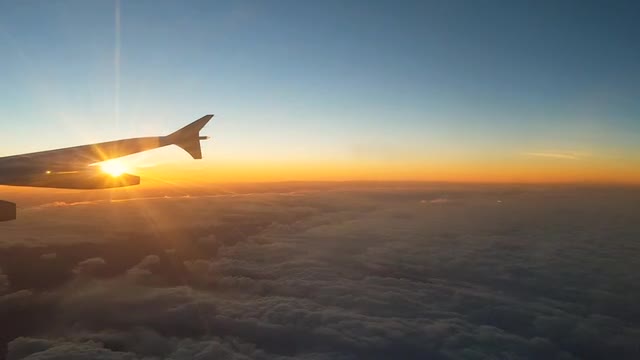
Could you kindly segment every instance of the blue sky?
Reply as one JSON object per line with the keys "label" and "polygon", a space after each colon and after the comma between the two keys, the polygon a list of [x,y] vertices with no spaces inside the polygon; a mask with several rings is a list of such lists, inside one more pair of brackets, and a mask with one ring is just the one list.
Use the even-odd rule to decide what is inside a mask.
{"label": "blue sky", "polygon": [[640,29],[635,22],[640,16],[638,2],[534,1],[112,1],[0,1],[0,124],[3,134],[0,155],[111,139],[168,132],[209,112],[218,116],[208,132],[217,139],[206,147],[214,158],[325,160],[368,157],[383,161],[392,153],[416,161],[435,156],[467,158],[505,154],[564,152],[638,159],[640,152]]}

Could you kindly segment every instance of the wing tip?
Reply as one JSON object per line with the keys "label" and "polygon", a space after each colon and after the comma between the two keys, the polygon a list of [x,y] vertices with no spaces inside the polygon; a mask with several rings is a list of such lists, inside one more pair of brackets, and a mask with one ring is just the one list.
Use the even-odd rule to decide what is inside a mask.
{"label": "wing tip", "polygon": [[200,141],[206,138],[199,135],[200,131],[203,129],[215,114],[208,114],[177,131],[167,137],[169,143],[177,145],[189,153],[196,160],[202,159]]}

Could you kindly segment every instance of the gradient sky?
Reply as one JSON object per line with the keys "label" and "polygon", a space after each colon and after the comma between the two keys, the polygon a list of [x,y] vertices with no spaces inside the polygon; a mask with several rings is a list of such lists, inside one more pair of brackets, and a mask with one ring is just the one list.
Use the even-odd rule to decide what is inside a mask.
{"label": "gradient sky", "polygon": [[205,161],[192,163],[179,149],[162,149],[130,161],[136,166],[155,166],[168,177],[177,162],[214,180],[391,180],[640,182],[640,4],[636,1],[593,2],[583,1],[76,1],[0,1],[0,156],[135,136],[166,134],[207,113],[217,114],[205,132],[215,139],[204,144]]}

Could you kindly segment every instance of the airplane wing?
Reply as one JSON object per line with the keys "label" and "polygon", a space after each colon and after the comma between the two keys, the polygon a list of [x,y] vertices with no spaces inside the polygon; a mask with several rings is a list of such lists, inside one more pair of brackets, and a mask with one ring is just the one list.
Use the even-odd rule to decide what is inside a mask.
{"label": "airplane wing", "polygon": [[195,159],[201,159],[200,142],[207,137],[200,137],[199,132],[209,121],[214,115],[207,115],[168,136],[160,137],[148,137],[120,140],[74,147],[13,156],[0,158],[0,170],[5,170],[31,168],[47,171],[66,171],[82,169],[92,164],[170,145],[176,145],[184,149]]}
{"label": "airplane wing", "polygon": [[[0,185],[42,187],[77,189],[95,189],[119,187],[140,184],[140,178],[134,175],[125,174],[115,177],[105,173],[91,165],[97,163],[125,156],[170,145],[177,145],[186,151],[195,159],[202,159],[200,140],[209,139],[199,134],[201,129],[210,121],[213,115],[206,115],[201,118],[168,136],[135,138],[87,145],[0,158]],[[15,204],[0,201],[0,222],[5,217],[11,217],[15,212]]]}

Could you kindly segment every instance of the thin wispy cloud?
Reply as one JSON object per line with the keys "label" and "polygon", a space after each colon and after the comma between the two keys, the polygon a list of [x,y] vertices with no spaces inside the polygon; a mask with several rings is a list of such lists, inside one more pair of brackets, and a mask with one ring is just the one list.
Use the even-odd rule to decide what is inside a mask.
{"label": "thin wispy cloud", "polygon": [[522,155],[534,157],[540,157],[557,159],[570,160],[578,160],[588,156],[587,154],[575,152],[527,152]]}

